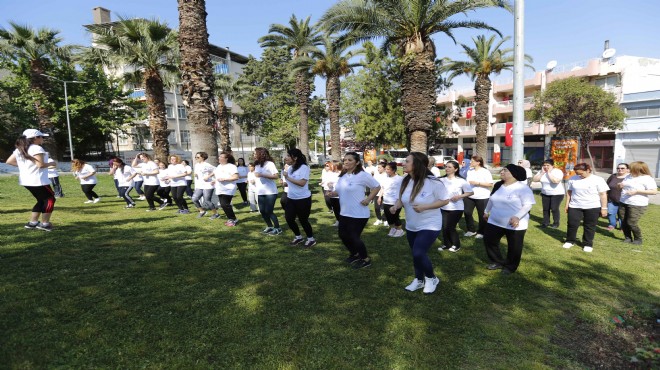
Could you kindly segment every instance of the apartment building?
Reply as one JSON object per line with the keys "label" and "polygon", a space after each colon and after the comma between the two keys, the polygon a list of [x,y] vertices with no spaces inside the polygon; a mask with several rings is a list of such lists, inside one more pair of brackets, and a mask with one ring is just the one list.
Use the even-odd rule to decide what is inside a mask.
{"label": "apartment building", "polygon": [[[179,85],[175,88],[166,88],[165,94],[166,114],[168,124],[170,151],[188,159],[192,158],[190,143],[190,130],[188,124],[186,108],[179,90],[181,86]],[[137,152],[151,150],[153,144],[150,133],[148,120],[141,120],[114,135],[113,140],[107,143],[108,151],[119,153],[126,158],[132,158]],[[247,57],[229,50],[229,48],[209,44],[209,49],[211,60],[215,73],[232,75],[238,77],[248,61]],[[237,157],[248,157],[258,145],[261,139],[257,136],[247,135],[234,120],[230,117],[230,137],[232,149]],[[112,24],[110,10],[101,7],[97,7],[92,10],[94,24],[83,26],[89,28],[95,26]],[[125,88],[132,91],[131,96],[137,99],[146,101],[144,87],[126,84]],[[129,67],[105,71],[115,76],[121,76],[126,72],[130,72]],[[233,114],[240,113],[240,108],[229,100],[224,100],[227,106]]]}
{"label": "apartment building", "polygon": [[[571,77],[581,77],[614,94],[617,101],[628,115],[622,130],[600,132],[589,145],[597,170],[611,172],[618,163],[639,160],[648,163],[656,178],[660,176],[660,60],[633,56],[610,57],[606,58],[595,58],[587,61],[558,66],[527,75],[524,84],[524,103],[525,117],[531,107],[534,93],[545,88],[550,82]],[[461,109],[462,117],[451,126],[456,135],[444,139],[440,147],[450,156],[470,158],[476,146],[474,91],[470,88],[449,91],[437,97],[437,105]],[[488,162],[492,163],[494,152],[500,152],[502,164],[511,162],[511,148],[504,146],[506,123],[513,121],[513,81],[493,80],[488,107],[488,114],[491,123],[488,129]],[[550,141],[557,132],[551,123],[535,123],[526,118],[524,125],[524,156],[531,161],[538,163],[549,156]],[[588,160],[588,155],[584,149],[580,154],[582,162]]]}

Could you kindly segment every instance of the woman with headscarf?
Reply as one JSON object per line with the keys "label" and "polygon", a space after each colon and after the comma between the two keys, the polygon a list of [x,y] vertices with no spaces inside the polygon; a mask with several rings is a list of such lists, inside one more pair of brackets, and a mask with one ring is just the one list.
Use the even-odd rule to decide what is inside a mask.
{"label": "woman with headscarf", "polygon": [[[484,214],[484,219],[488,222],[485,228],[484,241],[487,254],[491,263],[486,267],[490,270],[501,269],[501,274],[510,274],[516,271],[520,263],[522,253],[524,238],[529,222],[529,212],[535,203],[533,192],[525,183],[526,173],[524,167],[509,164],[500,171],[501,181],[495,184]],[[500,248],[500,239],[505,236],[507,240],[507,255],[505,259],[502,255]]]}
{"label": "woman with headscarf", "polygon": [[[469,168],[465,178],[472,187],[473,191],[473,195],[469,197],[464,198],[464,209],[465,221],[467,230],[464,236],[469,237],[473,236],[477,239],[483,238],[483,234],[486,223],[483,217],[484,211],[490,195],[490,191],[493,186],[493,180],[492,175],[489,170],[484,167],[484,158],[478,155],[473,155],[469,164]],[[473,216],[476,207],[477,213],[478,227],[475,227]]]}
{"label": "woman with headscarf", "polygon": [[[543,161],[541,170],[533,177],[533,181],[541,182],[541,196],[543,212],[543,220],[541,227],[559,228],[560,220],[560,205],[563,200],[565,191],[562,182],[564,174],[560,169],[554,167],[554,161],[550,158]],[[550,225],[550,213],[553,218],[553,223]]]}
{"label": "woman with headscarf", "polygon": [[622,224],[622,228],[625,237],[624,242],[638,245],[642,245],[642,233],[638,224],[639,220],[646,210],[648,206],[649,202],[648,196],[657,194],[657,185],[647,164],[640,161],[630,162],[630,173],[619,186],[622,190],[621,197],[621,203],[624,209]]}

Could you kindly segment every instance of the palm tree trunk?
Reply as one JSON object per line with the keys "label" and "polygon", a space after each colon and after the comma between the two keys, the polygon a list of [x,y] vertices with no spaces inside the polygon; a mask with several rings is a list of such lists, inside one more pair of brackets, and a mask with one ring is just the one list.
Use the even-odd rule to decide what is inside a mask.
{"label": "palm tree trunk", "polygon": [[35,108],[37,115],[39,130],[50,136],[44,138],[43,147],[53,159],[61,160],[64,153],[60,153],[54,135],[54,124],[52,118],[53,113],[50,107],[43,102],[48,101],[47,95],[49,84],[48,79],[41,74],[45,72],[42,63],[38,60],[31,61],[30,80],[30,86],[32,90],[36,92],[38,97],[34,101]]}
{"label": "palm tree trunk", "polygon": [[300,143],[299,148],[308,160],[309,158],[309,146],[308,111],[311,90],[310,85],[309,77],[306,73],[302,72],[296,74],[295,89],[299,107],[299,112],[300,116],[299,123]]}
{"label": "palm tree trunk", "polygon": [[[433,109],[436,97],[435,90],[435,71],[433,46],[425,46],[423,51],[412,52],[413,57],[401,65],[402,80],[402,105],[407,129],[410,133],[410,150],[423,153],[427,153],[428,145],[428,134],[432,126],[433,114]],[[407,58],[410,53],[403,58]]]}
{"label": "palm tree trunk", "polygon": [[180,65],[181,77],[183,84],[183,100],[188,109],[188,123],[190,128],[192,153],[202,151],[209,155],[209,163],[217,165],[218,149],[217,143],[214,112],[212,106],[214,82],[209,52],[208,34],[206,20],[205,0],[178,0],[179,20],[179,40],[181,59]]}
{"label": "palm tree trunk", "polygon": [[330,140],[332,149],[331,156],[333,160],[341,161],[340,128],[339,118],[340,108],[340,93],[341,85],[339,76],[330,76],[326,82],[326,94],[328,101],[328,115],[330,123]]}
{"label": "palm tree trunk", "polygon": [[168,133],[166,115],[163,81],[158,71],[150,70],[145,70],[144,75],[145,95],[147,104],[149,120],[149,125],[153,142],[154,157],[168,164],[167,159],[169,155],[169,150]]}
{"label": "palm tree trunk", "polygon": [[489,122],[488,111],[488,105],[491,86],[491,82],[488,76],[478,75],[475,82],[475,99],[476,105],[475,109],[476,133],[476,153],[484,158],[484,160],[488,157],[487,148],[487,135]]}
{"label": "palm tree trunk", "polygon": [[229,125],[229,113],[226,105],[222,96],[218,96],[218,111],[217,109],[218,117],[218,123],[220,138],[220,150],[230,152],[231,150],[231,143]]}

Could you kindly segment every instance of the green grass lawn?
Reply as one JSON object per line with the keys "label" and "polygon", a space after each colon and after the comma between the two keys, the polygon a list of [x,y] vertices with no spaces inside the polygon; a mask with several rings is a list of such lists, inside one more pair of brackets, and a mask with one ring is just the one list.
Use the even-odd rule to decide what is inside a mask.
{"label": "green grass lawn", "polygon": [[[347,256],[316,186],[311,219],[319,244],[309,251],[287,245],[293,236],[287,228],[279,238],[259,234],[265,225],[258,214],[239,208],[239,226],[227,229],[222,218],[215,221],[174,214],[174,209],[146,213],[146,202],[138,202],[137,209],[124,209],[124,201],[117,199],[110,176],[103,175],[96,190],[104,198],[100,204],[82,204],[86,200],[72,177],[61,176],[66,197],[57,201],[51,233],[23,228],[34,201],[28,191],[18,186],[16,177],[0,177],[0,368],[255,368],[276,369],[321,368],[473,369],[626,367],[635,347],[654,346],[646,341],[658,307],[660,287],[657,222],[660,218],[660,207],[651,205],[641,221],[645,244],[639,248],[621,244],[622,232],[608,232],[602,218],[591,255],[578,248],[561,249],[565,232],[565,215],[560,230],[539,229],[540,198],[533,211],[520,270],[509,277],[485,269],[486,257],[482,241],[463,237],[463,249],[457,253],[430,251],[441,284],[432,296],[403,291],[414,275],[406,238],[387,238],[387,228],[368,225],[363,235],[373,260],[373,266],[356,272],[341,262]],[[627,321],[622,325],[611,320],[618,315]],[[278,203],[277,211],[281,224],[286,225]]]}

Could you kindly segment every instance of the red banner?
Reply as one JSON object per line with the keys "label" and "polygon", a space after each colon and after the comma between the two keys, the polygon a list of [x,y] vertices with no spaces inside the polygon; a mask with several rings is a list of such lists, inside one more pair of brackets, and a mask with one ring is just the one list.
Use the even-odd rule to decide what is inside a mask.
{"label": "red banner", "polygon": [[507,122],[505,132],[506,132],[505,139],[505,146],[507,147],[511,147],[513,143],[513,133],[512,135],[513,127],[513,123],[511,122]]}
{"label": "red banner", "polygon": [[466,119],[472,119],[474,113],[474,109],[472,107],[468,107],[467,109],[466,107]]}

